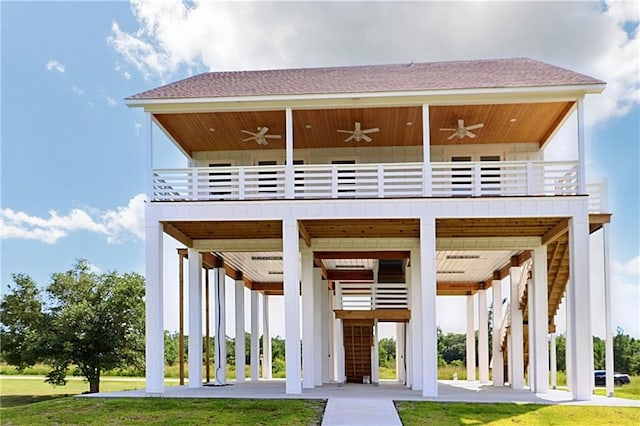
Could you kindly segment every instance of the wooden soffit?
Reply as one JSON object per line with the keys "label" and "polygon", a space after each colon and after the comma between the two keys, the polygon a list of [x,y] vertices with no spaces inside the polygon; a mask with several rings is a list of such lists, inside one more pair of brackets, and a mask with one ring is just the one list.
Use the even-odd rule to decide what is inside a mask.
{"label": "wooden soffit", "polygon": [[[434,105],[429,108],[430,134],[431,145],[443,145],[497,143],[533,143],[544,144],[562,123],[574,106],[574,102],[549,102],[471,105]],[[293,111],[293,127],[294,149],[365,147],[422,146],[422,106],[316,109]],[[197,151],[284,150],[286,137],[285,110],[269,111],[162,113],[153,114],[155,119],[190,156]],[[348,135],[337,133],[337,129],[352,130],[355,122],[360,122],[362,129],[378,127],[380,131],[369,135],[374,139],[370,142],[344,141]],[[459,118],[465,121],[465,125],[483,123],[484,127],[474,131],[476,138],[446,139],[452,134],[438,129],[456,127]],[[256,132],[259,127],[268,127],[270,135],[281,135],[281,139],[268,139],[268,145],[259,145],[253,141],[242,141],[249,136],[241,130]]]}

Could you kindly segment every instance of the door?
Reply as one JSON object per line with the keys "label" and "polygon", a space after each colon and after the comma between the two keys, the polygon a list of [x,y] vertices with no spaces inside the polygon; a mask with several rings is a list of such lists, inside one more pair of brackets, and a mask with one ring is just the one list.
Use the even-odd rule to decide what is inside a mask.
{"label": "door", "polygon": [[[209,185],[212,190],[210,193],[210,199],[227,199],[231,194],[231,174],[228,170],[223,172],[209,172]],[[231,167],[231,163],[215,163],[208,166],[211,168],[222,168]]]}
{"label": "door", "polygon": [[371,354],[373,343],[373,328],[374,324],[373,320],[349,320],[345,319],[343,322],[343,338],[345,358],[345,374],[347,383],[371,383],[372,372],[371,365]]}
{"label": "door", "polygon": [[[337,181],[338,187],[338,197],[351,197],[355,195],[355,186],[356,182],[355,169],[342,169],[338,171]],[[334,160],[330,163],[337,165],[353,165],[356,163],[355,160]]]}

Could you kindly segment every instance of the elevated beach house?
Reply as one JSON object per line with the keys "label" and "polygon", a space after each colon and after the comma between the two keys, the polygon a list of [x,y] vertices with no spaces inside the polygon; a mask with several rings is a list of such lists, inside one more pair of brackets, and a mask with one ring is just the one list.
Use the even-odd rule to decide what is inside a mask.
{"label": "elevated beach house", "polygon": [[[555,317],[562,300],[566,302],[568,386],[575,399],[589,399],[594,389],[589,266],[590,235],[610,222],[600,187],[587,185],[585,172],[584,97],[604,90],[605,82],[529,58],[451,62],[204,73],[129,97],[128,105],[146,110],[149,126],[148,202],[146,208],[146,372],[148,393],[163,393],[163,295],[166,284],[177,279],[163,276],[163,263],[185,259],[187,280],[180,289],[188,294],[189,378],[202,377],[203,328],[214,322],[216,383],[226,384],[225,346],[226,311],[234,309],[238,336],[244,334],[244,291],[251,290],[252,379],[258,379],[258,298],[284,297],[284,312],[269,312],[265,302],[264,324],[274,315],[284,315],[286,348],[286,393],[297,394],[324,383],[378,382],[377,335],[378,323],[394,322],[397,332],[398,381],[426,396],[437,396],[437,297],[466,297],[468,307],[459,313],[468,320],[468,379],[476,379],[474,318],[478,323],[478,381],[545,392],[549,385],[548,334],[555,332]],[[161,130],[187,160],[187,167],[174,169],[153,168],[153,127]],[[175,258],[163,259],[163,234],[168,234],[186,247]],[[557,142],[576,154],[563,161],[545,159],[545,148]],[[236,339],[237,381],[244,381],[244,339]],[[488,342],[487,297],[493,299],[493,340]],[[262,352],[264,377],[271,377],[271,344]],[[227,291],[236,294],[235,306],[225,303]],[[188,387],[203,387],[202,380],[189,380]],[[210,319],[208,299],[212,299],[216,312]],[[213,295],[209,295],[209,277],[213,280]]]}

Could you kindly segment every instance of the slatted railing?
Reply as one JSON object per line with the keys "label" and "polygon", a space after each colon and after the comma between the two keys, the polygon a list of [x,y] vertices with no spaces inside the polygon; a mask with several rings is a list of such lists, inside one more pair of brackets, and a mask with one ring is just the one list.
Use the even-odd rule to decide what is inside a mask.
{"label": "slatted railing", "polygon": [[404,309],[408,308],[408,291],[406,283],[383,283],[361,282],[338,282],[336,285],[336,309],[349,310],[399,309]]}
{"label": "slatted railing", "polygon": [[[339,164],[295,165],[291,189],[287,192],[285,166],[199,167],[179,169],[157,169],[153,171],[153,191],[151,199],[155,201],[288,199],[384,198],[428,197],[529,196],[564,196],[577,194],[577,162],[555,162],[531,161],[527,162],[467,162],[429,163]],[[594,209],[603,204],[593,197]]]}

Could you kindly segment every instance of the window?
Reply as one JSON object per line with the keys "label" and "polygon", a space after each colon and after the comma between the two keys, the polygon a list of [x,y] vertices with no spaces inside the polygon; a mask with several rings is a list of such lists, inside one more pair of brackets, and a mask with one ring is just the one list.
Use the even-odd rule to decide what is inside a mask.
{"label": "window", "polygon": [[[499,166],[481,166],[481,186],[483,194],[495,194],[499,193],[500,189],[500,178],[501,170]],[[480,159],[481,162],[498,162],[501,160],[500,156],[493,155],[495,156],[481,156]]]}
{"label": "window", "polygon": [[[259,184],[259,193],[277,193],[277,171],[260,171],[258,180]],[[277,165],[277,161],[273,160],[269,160],[267,161],[259,161],[257,166],[273,166]]]}
{"label": "window", "polygon": [[[209,185],[212,190],[210,193],[211,199],[227,199],[231,194],[231,171],[222,171],[220,172],[209,172]],[[231,167],[231,163],[217,163],[213,164],[209,164],[209,168],[216,168]]]}
{"label": "window", "polygon": [[[341,168],[338,172],[338,194],[342,194],[348,196],[351,194],[355,194],[355,190],[356,178],[354,169],[347,169]],[[339,165],[343,165],[356,164],[355,160],[333,160],[332,164]]]}
{"label": "window", "polygon": [[[452,167],[452,190],[456,193],[460,193],[459,195],[472,195],[472,165],[459,167]],[[452,162],[472,162],[472,156],[458,156],[450,158]]]}

